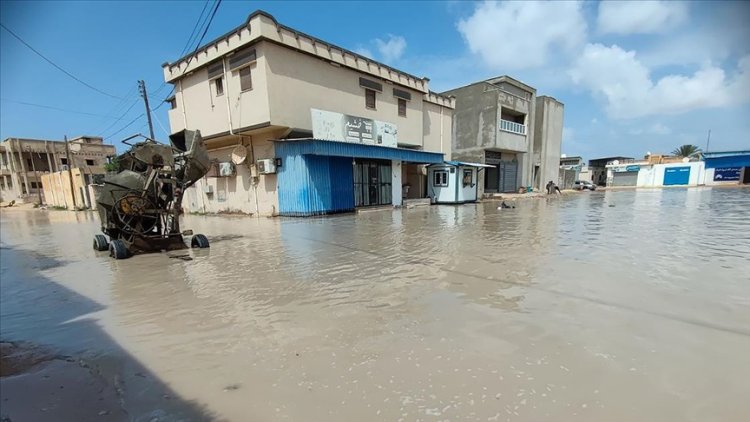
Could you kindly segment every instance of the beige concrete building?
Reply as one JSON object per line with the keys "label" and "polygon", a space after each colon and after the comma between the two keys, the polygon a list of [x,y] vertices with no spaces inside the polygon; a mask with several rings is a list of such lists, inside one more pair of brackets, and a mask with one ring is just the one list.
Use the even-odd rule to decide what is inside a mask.
{"label": "beige concrete building", "polygon": [[2,201],[39,202],[39,196],[44,201],[42,185],[42,175],[74,168],[80,169],[81,176],[86,184],[92,183],[95,175],[105,174],[104,166],[108,156],[116,155],[115,146],[104,144],[101,137],[81,136],[69,141],[69,156],[66,152],[65,141],[16,138],[8,138],[0,142],[0,193]]}
{"label": "beige concrete building", "polygon": [[508,76],[501,76],[447,91],[442,93],[456,98],[452,152],[453,159],[482,163],[495,166],[484,171],[484,177],[479,179],[479,191],[486,193],[515,192],[520,187],[531,186],[535,189],[540,189],[550,180],[557,181],[563,124],[563,104],[553,98],[545,96],[537,97],[536,89]]}
{"label": "beige concrete building", "polygon": [[[169,117],[172,133],[186,128],[200,130],[219,169],[186,193],[185,206],[189,211],[208,212],[235,211],[260,215],[284,214],[285,205],[279,203],[279,179],[286,170],[283,164],[273,171],[258,164],[280,159],[275,147],[281,142],[292,143],[300,139],[356,143],[375,147],[437,153],[449,160],[454,99],[429,91],[429,79],[406,73],[280,24],[269,14],[257,10],[243,24],[200,48],[195,56],[188,56],[163,65],[165,80],[175,86]],[[349,157],[353,172],[352,183],[368,179],[359,194],[355,191],[355,206],[391,204],[401,206],[402,192],[408,191],[407,197],[426,197],[426,184],[422,165],[436,160],[435,156],[411,155],[416,162],[398,160],[399,154],[391,152],[387,161],[381,150],[351,149],[335,152],[337,157]],[[371,170],[380,175],[374,194],[368,177]],[[232,162],[231,154],[247,156],[239,165]],[[341,137],[335,133],[342,124],[346,129]],[[381,194],[387,183],[391,192],[387,195]]]}

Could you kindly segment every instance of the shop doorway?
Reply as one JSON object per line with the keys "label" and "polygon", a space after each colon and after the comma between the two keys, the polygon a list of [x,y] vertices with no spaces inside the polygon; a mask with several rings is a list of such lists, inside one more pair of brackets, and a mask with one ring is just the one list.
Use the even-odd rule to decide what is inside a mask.
{"label": "shop doorway", "polygon": [[354,167],[354,185],[355,207],[362,207],[380,205],[388,205],[392,204],[392,170],[390,161],[370,160],[356,160]]}

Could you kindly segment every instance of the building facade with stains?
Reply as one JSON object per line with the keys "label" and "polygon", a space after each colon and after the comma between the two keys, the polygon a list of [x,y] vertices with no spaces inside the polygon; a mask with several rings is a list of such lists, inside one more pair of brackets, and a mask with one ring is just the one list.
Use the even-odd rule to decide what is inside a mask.
{"label": "building facade with stains", "polygon": [[169,121],[172,133],[186,128],[200,130],[214,162],[212,171],[186,193],[184,207],[191,212],[238,212],[260,216],[273,215],[307,215],[349,211],[359,207],[373,205],[402,205],[402,198],[427,198],[425,165],[450,158],[454,99],[429,91],[429,79],[409,74],[283,25],[269,14],[257,10],[242,25],[199,48],[196,53],[163,65],[164,80],[174,86],[174,95],[170,97]]}
{"label": "building facade with stains", "polygon": [[455,97],[454,129],[452,151],[452,159],[488,164],[494,166],[484,171],[484,177],[479,180],[479,191],[486,193],[516,192],[521,186],[540,189],[550,180],[557,181],[561,148],[564,105],[550,96],[537,96],[536,89],[508,76],[501,76],[443,92],[443,95]]}

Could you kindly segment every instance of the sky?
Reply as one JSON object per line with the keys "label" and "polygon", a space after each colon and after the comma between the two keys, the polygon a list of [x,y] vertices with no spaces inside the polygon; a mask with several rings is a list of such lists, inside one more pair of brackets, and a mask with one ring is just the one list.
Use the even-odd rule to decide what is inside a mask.
{"label": "sky", "polygon": [[[750,2],[681,2],[677,1],[631,2],[356,2],[222,2],[205,36],[204,43],[240,25],[256,8],[267,11],[283,24],[413,74],[430,78],[430,88],[438,92],[501,75],[508,75],[536,88],[538,95],[550,95],[565,104],[562,153],[590,158],[620,155],[639,157],[647,153],[668,153],[680,145],[690,143],[705,149],[710,129],[710,150],[750,149]],[[204,7],[209,11],[215,0],[182,2],[81,2],[1,1],[0,22],[51,61],[91,87],[79,83],[34,53],[5,29],[0,28],[0,140],[9,137],[60,139],[64,136],[97,135],[114,144],[133,133],[148,133],[143,105],[138,94],[137,80],[145,80],[154,114],[155,137],[165,140],[170,129],[165,105],[160,105],[172,86],[165,85],[161,66],[196,48],[198,34],[189,42]]]}

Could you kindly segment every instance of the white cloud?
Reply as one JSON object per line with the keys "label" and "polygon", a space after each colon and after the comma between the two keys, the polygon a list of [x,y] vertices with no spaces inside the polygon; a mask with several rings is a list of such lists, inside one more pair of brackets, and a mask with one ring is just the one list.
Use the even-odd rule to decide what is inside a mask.
{"label": "white cloud", "polygon": [[673,133],[670,128],[660,123],[654,123],[653,125],[645,127],[639,126],[629,130],[628,133],[632,135],[640,135],[644,134],[659,135],[665,135]]}
{"label": "white cloud", "polygon": [[630,118],[660,114],[677,114],[696,109],[725,106],[742,103],[750,99],[750,55],[740,60],[737,74],[731,79],[727,78],[724,71],[720,68],[708,65],[697,71],[692,76],[676,75],[667,75],[655,82],[651,79],[650,70],[637,59],[634,51],[626,51],[615,45],[609,47],[599,44],[588,44],[569,72],[574,82],[605,100],[607,113],[613,118]]}
{"label": "white cloud", "polygon": [[407,44],[405,38],[401,36],[396,36],[389,33],[387,42],[380,39],[375,39],[374,41],[380,54],[385,62],[392,62],[401,58],[406,48]]}
{"label": "white cloud", "polygon": [[504,70],[509,69],[513,70],[538,67],[544,65],[556,51],[560,50],[568,52],[582,45],[586,38],[586,22],[582,12],[582,4],[578,2],[520,2],[513,1],[501,3],[487,2],[478,5],[471,16],[458,22],[458,29],[467,43],[472,53],[478,54],[485,63],[492,68]]}
{"label": "white cloud", "polygon": [[688,7],[687,3],[675,1],[601,1],[599,5],[597,23],[599,32],[604,33],[626,34],[663,32],[674,28],[688,20]]}
{"label": "white cloud", "polygon": [[374,57],[371,51],[365,47],[359,46],[353,50],[356,53],[371,59]]}

